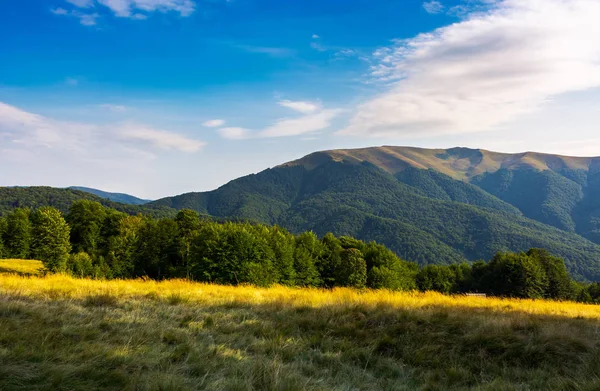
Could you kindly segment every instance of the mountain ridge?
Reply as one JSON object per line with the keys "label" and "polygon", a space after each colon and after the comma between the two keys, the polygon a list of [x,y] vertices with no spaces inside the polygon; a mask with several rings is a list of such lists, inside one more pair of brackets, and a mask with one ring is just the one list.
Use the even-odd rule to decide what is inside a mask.
{"label": "mountain ridge", "polygon": [[78,190],[95,195],[108,200],[125,204],[132,205],[141,205],[154,201],[152,200],[142,199],[128,194],[122,193],[108,192],[101,190],[93,188],[78,186],[71,186],[67,188],[69,189]]}
{"label": "mountain ridge", "polygon": [[463,147],[457,147],[446,149],[431,149],[414,147],[394,146],[383,146],[352,149],[337,149],[314,152],[301,158],[282,164],[276,167],[302,165],[308,169],[312,169],[327,160],[352,163],[367,161],[392,174],[396,173],[410,166],[421,169],[433,169],[457,179],[467,179],[485,172],[495,172],[503,168],[509,169],[525,166],[542,170],[555,170],[560,168],[589,170],[594,169],[600,171],[600,157],[578,157],[529,151],[517,153],[508,153],[498,152],[482,149],[474,149]]}

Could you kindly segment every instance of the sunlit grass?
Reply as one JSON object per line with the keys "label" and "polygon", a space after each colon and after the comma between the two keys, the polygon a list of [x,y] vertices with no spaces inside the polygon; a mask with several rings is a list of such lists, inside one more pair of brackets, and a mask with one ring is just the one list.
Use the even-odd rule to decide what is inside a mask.
{"label": "sunlit grass", "polygon": [[[274,304],[292,307],[311,307],[318,308],[334,306],[343,306],[378,307],[412,309],[429,309],[435,307],[458,307],[462,310],[467,309],[483,309],[498,312],[514,312],[538,315],[555,315],[573,318],[581,318],[600,319],[600,306],[580,303],[522,299],[507,299],[486,297],[449,296],[434,292],[395,292],[384,290],[357,290],[342,288],[327,290],[311,288],[291,288],[280,286],[268,288],[259,288],[251,286],[225,286],[192,282],[185,280],[173,280],[157,281],[145,279],[129,280],[97,280],[73,278],[65,275],[50,275],[45,277],[27,278],[18,275],[0,274],[0,292],[45,299],[59,297],[64,298],[81,299],[99,293],[110,295],[122,300],[151,297],[177,303],[221,305],[234,302],[238,304],[255,305]],[[36,263],[18,266],[18,262],[26,263],[31,261],[14,261],[11,270],[23,272],[39,269]]]}
{"label": "sunlit grass", "polygon": [[600,307],[576,303],[455,296],[445,296],[441,294],[340,289],[330,290],[277,287],[267,288],[218,286],[181,280],[157,281],[146,280],[110,281],[79,279],[59,275],[39,276],[0,274],[0,389],[34,389],[289,390],[303,390],[524,389],[600,389]]}
{"label": "sunlit grass", "polygon": [[0,259],[0,273],[13,273],[25,275],[39,275],[43,268],[42,262],[34,260],[7,259]]}

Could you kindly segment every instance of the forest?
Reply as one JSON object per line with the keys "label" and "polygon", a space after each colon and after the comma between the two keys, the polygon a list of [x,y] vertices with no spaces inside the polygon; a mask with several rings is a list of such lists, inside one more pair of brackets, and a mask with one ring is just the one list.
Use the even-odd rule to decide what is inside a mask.
{"label": "forest", "polygon": [[420,268],[417,264],[402,259],[383,245],[329,233],[321,237],[310,231],[295,236],[281,227],[241,222],[219,222],[200,216],[192,210],[182,210],[173,218],[156,219],[148,216],[131,216],[89,200],[80,200],[73,203],[65,215],[53,207],[44,207],[33,210],[17,208],[0,220],[0,254],[3,258],[40,259],[49,273],[66,273],[79,277],[118,279],[144,277],[154,279],[183,278],[196,281],[233,285],[246,284],[265,286],[276,284],[288,286],[329,288],[336,287],[371,288],[375,289],[436,291],[448,294],[476,292],[496,296],[526,298],[541,298],[595,302],[600,301],[600,284],[576,282],[568,273],[563,260],[542,249],[532,249],[525,253],[498,253],[488,263],[481,261],[448,265],[428,265]]}

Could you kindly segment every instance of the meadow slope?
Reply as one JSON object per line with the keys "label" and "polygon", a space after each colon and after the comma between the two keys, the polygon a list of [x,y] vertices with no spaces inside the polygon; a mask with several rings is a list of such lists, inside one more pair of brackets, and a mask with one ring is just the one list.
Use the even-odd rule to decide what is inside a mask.
{"label": "meadow slope", "polygon": [[[106,281],[79,279],[58,275],[42,277],[34,275],[37,263],[30,261],[0,261],[0,389],[21,390],[127,389],[136,390],[358,390],[469,389],[496,390],[555,389],[591,390],[600,388],[600,307],[573,303],[445,296],[433,293],[396,293],[385,291],[337,289],[333,290],[218,286],[178,280],[163,281],[135,280]],[[20,274],[8,273],[14,267]]]}

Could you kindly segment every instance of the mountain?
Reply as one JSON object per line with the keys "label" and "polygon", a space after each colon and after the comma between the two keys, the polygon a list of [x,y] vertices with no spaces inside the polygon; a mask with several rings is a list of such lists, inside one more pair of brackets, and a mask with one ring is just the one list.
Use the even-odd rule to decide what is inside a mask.
{"label": "mountain", "polygon": [[566,259],[570,272],[581,278],[600,280],[600,246],[592,241],[599,242],[600,202],[599,158],[575,158],[534,153],[508,154],[462,148],[439,150],[399,147],[374,148],[317,152],[295,161],[235,180],[214,191],[201,193],[192,193],[162,199],[148,204],[153,207],[188,208],[217,217],[248,219],[270,224],[278,224],[294,232],[309,230],[322,234],[330,231],[338,235],[350,235],[365,240],[376,240],[391,248],[404,258],[422,263],[449,263],[467,260],[488,259],[496,252],[503,250],[517,251],[535,247],[543,247]]}
{"label": "mountain", "polygon": [[[430,181],[426,183],[415,183],[412,173],[416,170],[428,170],[437,173],[433,175],[443,174],[453,179],[475,185],[489,194],[519,209],[525,216],[570,232],[575,232],[595,242],[600,244],[600,158],[572,157],[531,152],[508,154],[476,149],[461,148],[443,149],[428,149],[386,146],[386,147],[328,151],[315,153],[283,166],[302,166],[309,169],[323,161],[328,160],[353,164],[368,162],[389,173],[397,176],[400,181],[419,188],[429,196],[435,196],[439,189],[435,187],[426,187]],[[423,174],[416,174],[418,180],[424,181]]]}
{"label": "mountain", "polygon": [[177,211],[164,207],[148,207],[144,205],[129,205],[116,202],[105,199],[90,193],[70,188],[34,187],[0,187],[0,216],[5,215],[15,208],[21,207],[32,209],[45,206],[52,206],[66,213],[73,202],[84,199],[98,202],[105,206],[130,214],[136,214],[140,213],[160,217],[173,216]]}
{"label": "mountain", "polygon": [[124,204],[133,205],[142,205],[151,202],[150,200],[141,199],[131,195],[120,193],[113,193],[91,188],[76,186],[72,186],[68,188],[70,189],[77,190],[96,195],[96,196],[112,201]]}

